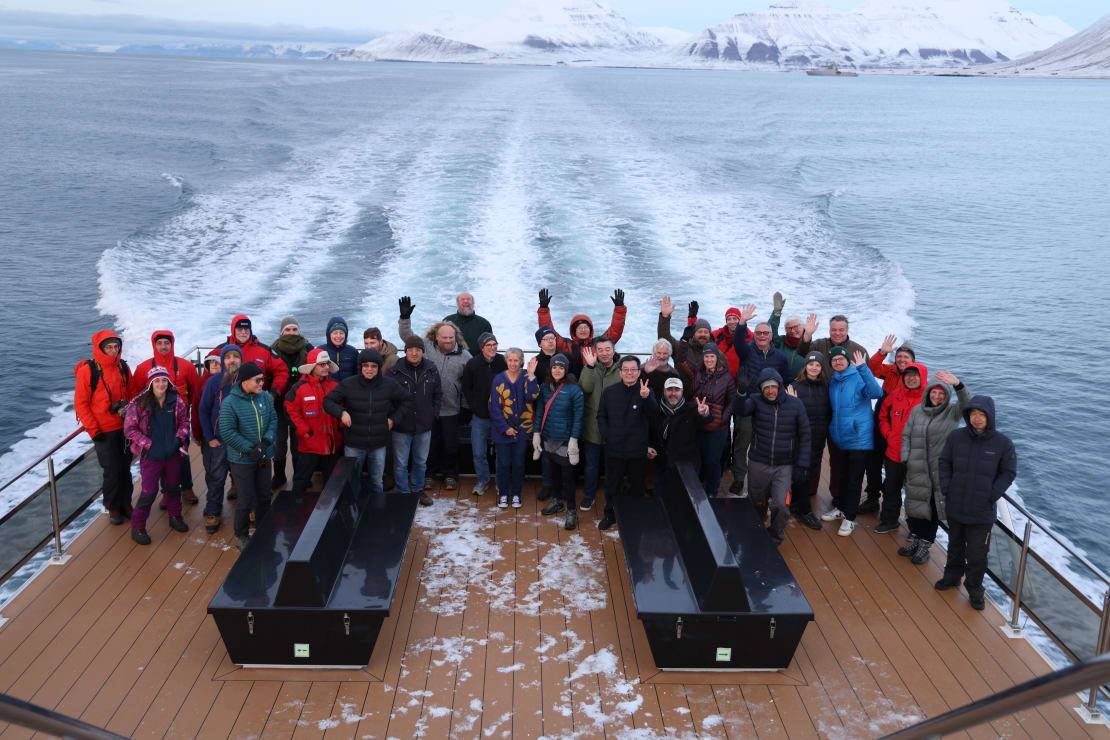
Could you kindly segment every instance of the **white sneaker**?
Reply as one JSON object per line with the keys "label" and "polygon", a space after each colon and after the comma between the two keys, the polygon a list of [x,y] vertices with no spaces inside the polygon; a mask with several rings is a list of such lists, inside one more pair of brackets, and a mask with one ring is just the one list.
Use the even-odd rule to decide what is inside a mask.
{"label": "white sneaker", "polygon": [[856,527],[856,522],[850,520],[844,519],[841,523],[837,533],[840,536],[850,536]]}
{"label": "white sneaker", "polygon": [[498,508],[508,508],[508,497],[504,495],[500,495],[498,502]]}
{"label": "white sneaker", "polygon": [[512,507],[516,509],[522,508],[522,504],[520,496],[513,495],[512,500]]}
{"label": "white sneaker", "polygon": [[472,495],[479,496],[485,493],[489,486],[491,482],[487,481],[484,482],[480,481],[476,483],[472,491]]}
{"label": "white sneaker", "polygon": [[842,511],[837,508],[833,508],[833,509],[820,516],[821,521],[834,521],[838,519],[842,519],[844,515]]}

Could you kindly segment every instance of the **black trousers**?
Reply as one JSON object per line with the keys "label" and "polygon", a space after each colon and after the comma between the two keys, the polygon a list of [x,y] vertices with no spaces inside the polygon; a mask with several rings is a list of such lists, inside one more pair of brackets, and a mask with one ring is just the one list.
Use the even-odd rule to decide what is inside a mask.
{"label": "black trousers", "polygon": [[292,453],[295,467],[298,454],[297,445],[297,432],[286,411],[283,404],[275,409],[277,420],[277,436],[275,442],[275,462],[284,473],[284,463],[288,452]]}
{"label": "black trousers", "polygon": [[433,423],[427,467],[427,475],[441,474],[448,477],[457,477],[459,468],[458,454],[459,446],[459,415],[439,416]]}
{"label": "black trousers", "polygon": [[577,479],[575,467],[569,464],[568,459],[546,451],[542,454],[548,459],[552,478],[552,495],[561,500],[572,510],[576,504],[576,487]]}
{"label": "black trousers", "polygon": [[834,448],[832,470],[837,479],[839,489],[834,503],[843,513],[845,518],[851,521],[855,520],[860,501],[861,487],[870,450],[845,450],[838,448]]}
{"label": "black trousers", "polygon": [[935,541],[936,536],[939,526],[939,519],[937,514],[935,497],[930,500],[931,514],[930,519],[907,517],[907,525],[912,533],[921,539],[931,543]]}
{"label": "black trousers", "polygon": [[270,508],[272,492],[271,487],[271,478],[272,461],[268,460],[261,463],[229,463],[231,476],[239,494],[236,502],[234,522],[234,535],[239,536],[247,536],[249,531],[249,515],[252,509],[255,513],[255,525],[259,525]]}
{"label": "black trousers", "polygon": [[301,452],[295,456],[295,465],[292,489],[293,493],[300,493],[309,489],[312,476],[318,469],[322,473],[325,483],[332,472],[339,458],[339,453],[327,455]]}
{"label": "black trousers", "polygon": [[949,517],[949,542],[944,575],[945,579],[958,581],[962,575],[969,593],[982,590],[982,582],[986,571],[989,548],[989,542],[993,524],[971,524],[963,523]]}
{"label": "black trousers", "polygon": [[881,406],[881,401],[876,404],[873,419],[873,447],[867,462],[866,475],[866,490],[869,499],[875,499],[885,492],[883,480],[883,474],[886,457],[886,450],[887,444],[886,439],[880,431],[878,412]]}
{"label": "black trousers", "polygon": [[902,505],[902,490],[907,472],[905,464],[885,458],[884,463],[886,474],[883,490],[880,517],[880,522],[890,524],[897,525]]}
{"label": "black trousers", "polygon": [[647,464],[646,457],[633,458],[621,457],[606,453],[605,458],[605,487],[606,497],[604,511],[605,516],[615,519],[614,501],[617,496],[622,494],[621,485],[623,479],[627,476],[628,480],[628,495],[640,496],[644,495],[644,486]]}
{"label": "black trousers", "polygon": [[94,448],[103,473],[102,488],[104,507],[110,510],[117,510],[122,513],[130,511],[133,488],[133,483],[130,472],[132,457],[131,453],[125,450],[125,437],[122,429],[101,433],[101,438],[94,441]]}

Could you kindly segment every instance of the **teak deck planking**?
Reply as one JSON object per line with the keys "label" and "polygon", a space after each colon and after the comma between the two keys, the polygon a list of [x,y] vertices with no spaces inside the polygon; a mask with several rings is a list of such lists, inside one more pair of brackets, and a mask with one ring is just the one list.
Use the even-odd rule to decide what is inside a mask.
{"label": "teak deck planking", "polygon": [[[1049,671],[1049,666],[1026,641],[1005,638],[999,610],[972,611],[962,590],[934,591],[944,561],[939,547],[925,566],[914,566],[894,552],[906,535],[875,535],[868,515],[851,538],[838,538],[831,523],[818,533],[791,522],[782,552],[815,613],[790,667],[782,672],[667,672],[655,667],[631,597],[631,586],[617,535],[596,530],[600,509],[580,513],[580,529],[569,533],[561,527],[562,516],[542,517],[536,497],[538,482],[527,482],[523,509],[491,510],[480,520],[482,537],[501,546],[486,575],[496,583],[512,583],[515,602],[494,604],[482,579],[466,577],[459,594],[430,592],[421,577],[436,531],[415,527],[396,592],[394,613],[386,620],[369,665],[360,670],[243,669],[231,663],[206,608],[236,558],[228,518],[215,536],[203,532],[202,506],[185,507],[190,533],[169,531],[164,512],[154,509],[148,527],[154,543],[146,548],[131,543],[126,526],[113,527],[101,516],[70,547],[68,564],[48,567],[4,609],[0,638],[0,691],[136,738],[501,738],[686,737],[719,738],[868,738],[882,735]],[[1110,737],[1107,727],[1085,725],[1074,710],[1080,699],[1068,697],[962,733],[970,738]],[[576,584],[537,584],[544,560],[582,542],[594,559],[606,605],[586,611],[573,608],[564,597]],[[471,480],[455,492],[433,491],[437,505],[471,515],[494,507],[495,495],[470,496]],[[606,650],[617,658],[615,671],[582,671],[582,660]],[[195,491],[204,500],[199,448],[193,448]],[[2,738],[32,737],[26,729],[0,724]],[[814,508],[823,512],[829,505],[824,483]]]}

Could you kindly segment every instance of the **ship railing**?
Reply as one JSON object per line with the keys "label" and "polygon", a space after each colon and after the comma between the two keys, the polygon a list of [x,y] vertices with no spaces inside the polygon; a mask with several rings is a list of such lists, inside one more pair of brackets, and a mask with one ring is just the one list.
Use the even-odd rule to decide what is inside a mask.
{"label": "ship railing", "polygon": [[30,729],[51,736],[81,740],[126,740],[124,737],[74,718],[4,694],[0,694],[0,722],[8,723]]}

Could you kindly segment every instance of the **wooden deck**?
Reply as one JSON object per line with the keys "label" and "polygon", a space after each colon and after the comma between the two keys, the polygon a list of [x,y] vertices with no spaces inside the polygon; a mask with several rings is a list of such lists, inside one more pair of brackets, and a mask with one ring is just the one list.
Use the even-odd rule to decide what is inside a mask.
{"label": "wooden deck", "polygon": [[[781,672],[717,673],[663,672],[655,667],[630,599],[631,591],[617,532],[600,533],[594,525],[599,512],[584,513],[579,531],[565,532],[560,517],[543,517],[535,500],[536,482],[527,483],[524,509],[495,509],[493,494],[474,497],[466,480],[459,492],[435,491],[436,505],[420,510],[397,592],[398,609],[386,622],[369,666],[357,671],[245,670],[231,664],[206,607],[236,558],[228,520],[216,536],[204,533],[200,506],[185,507],[190,533],[169,531],[164,511],[154,510],[149,527],[154,545],[142,548],[102,516],[71,546],[69,563],[45,569],[4,611],[0,636],[0,691],[133,737],[436,738],[876,737],[1049,671],[1049,667],[1028,642],[1004,638],[998,610],[973,611],[962,590],[936,592],[944,554],[935,547],[932,562],[918,568],[896,554],[906,535],[876,535],[863,526],[850,538],[838,538],[831,523],[818,533],[791,522],[782,552],[816,614],[789,669]],[[971,731],[971,738],[1110,737],[1105,727],[1082,724],[1071,697]],[[0,724],[2,738],[28,737],[29,731]],[[196,475],[196,490],[203,500],[203,475]],[[824,491],[816,510],[829,508]]]}

